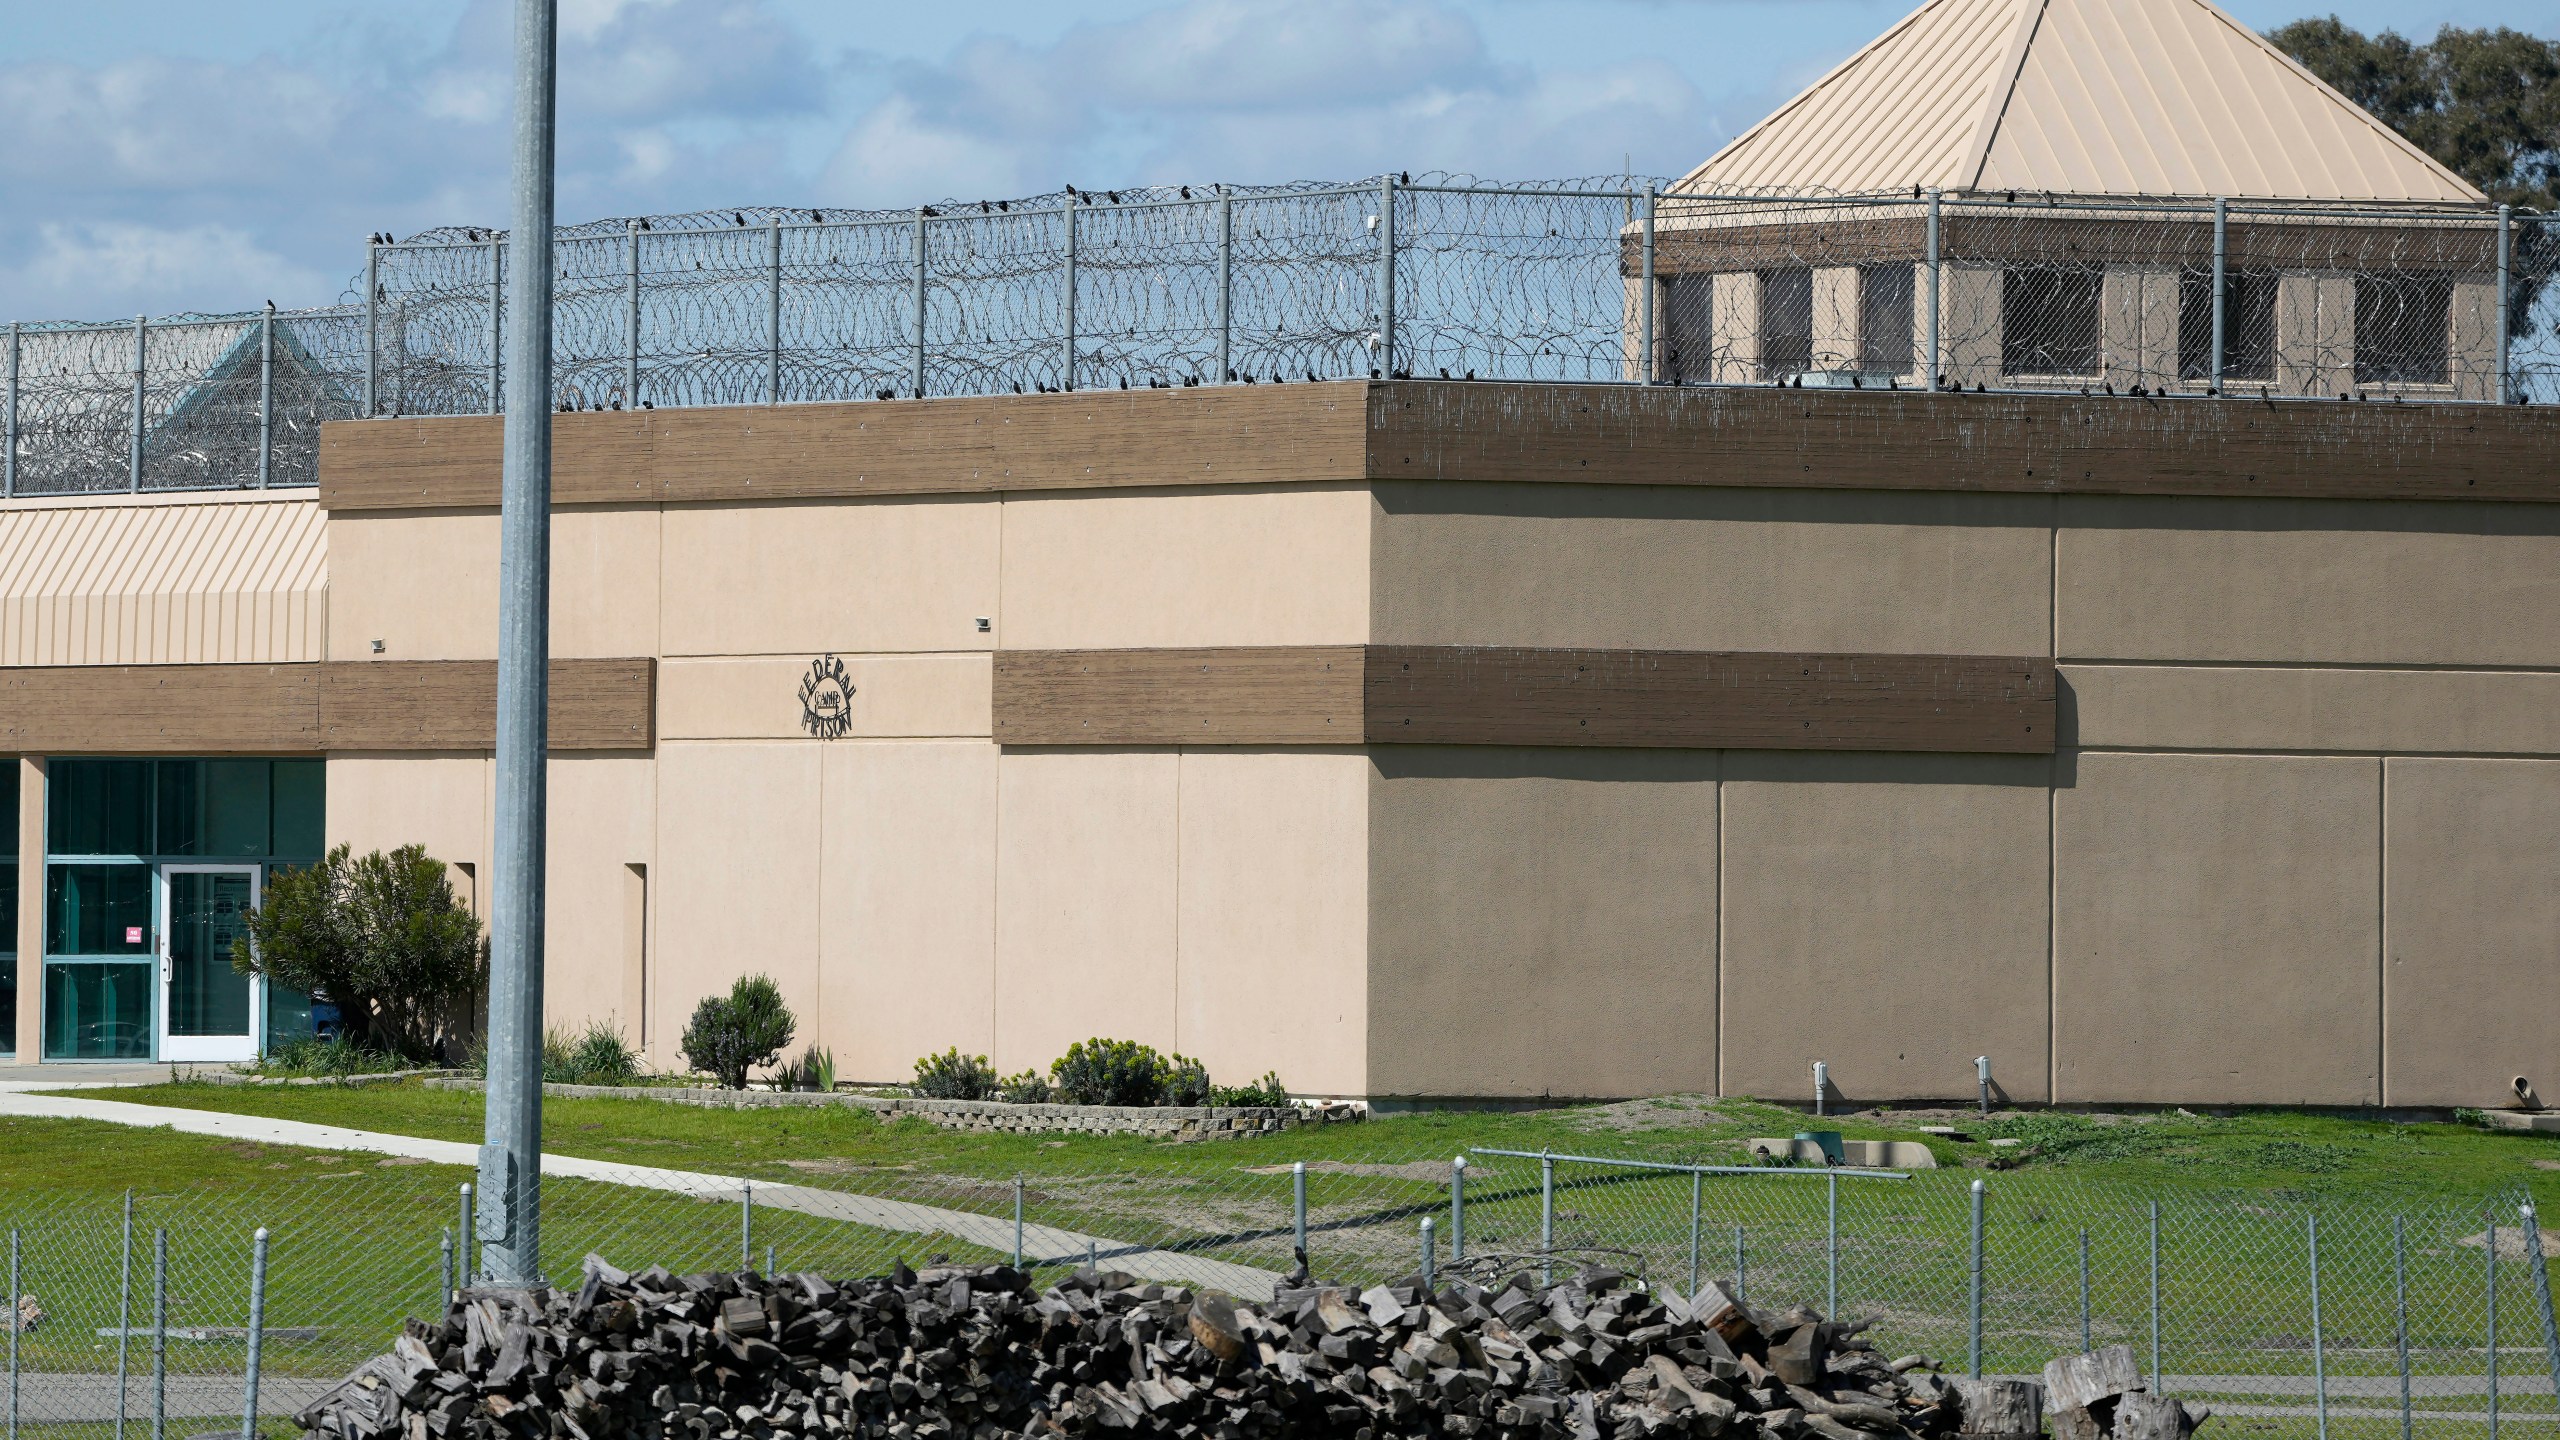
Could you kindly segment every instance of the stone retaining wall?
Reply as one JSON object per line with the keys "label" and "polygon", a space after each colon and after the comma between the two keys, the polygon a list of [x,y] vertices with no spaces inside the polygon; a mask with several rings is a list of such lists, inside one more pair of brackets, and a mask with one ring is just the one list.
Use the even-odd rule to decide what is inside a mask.
{"label": "stone retaining wall", "polygon": [[[1135,1134],[1159,1139],[1212,1140],[1356,1121],[1366,1117],[1362,1107],[1339,1103],[1277,1107],[1120,1107],[948,1100],[838,1093],[648,1086],[610,1087],[546,1084],[543,1093],[553,1097],[641,1099],[714,1108],[751,1108],[834,1106],[866,1110],[888,1119],[914,1117],[951,1129],[1014,1133]],[[484,1085],[479,1079],[428,1079],[431,1087],[478,1090]]]}

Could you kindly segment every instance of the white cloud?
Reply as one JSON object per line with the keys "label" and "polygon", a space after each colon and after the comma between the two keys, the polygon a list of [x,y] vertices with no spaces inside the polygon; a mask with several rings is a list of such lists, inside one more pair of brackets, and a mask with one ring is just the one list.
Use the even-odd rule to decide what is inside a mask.
{"label": "white cloud", "polygon": [[123,313],[252,310],[270,298],[287,307],[334,299],[340,281],[336,276],[281,256],[243,230],[219,224],[164,228],[122,223],[80,224],[43,223],[35,230],[33,251],[14,264],[0,266],[0,283],[13,295],[22,314],[94,319],[95,296],[108,293],[124,298]]}

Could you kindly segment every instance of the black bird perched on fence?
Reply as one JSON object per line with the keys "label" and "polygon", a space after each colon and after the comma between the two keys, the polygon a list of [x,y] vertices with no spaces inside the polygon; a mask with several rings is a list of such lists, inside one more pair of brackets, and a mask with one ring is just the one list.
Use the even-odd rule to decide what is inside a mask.
{"label": "black bird perched on fence", "polygon": [[1109,202],[1116,205],[1120,203],[1120,198],[1117,192],[1106,192]]}
{"label": "black bird perched on fence", "polygon": [[1009,213],[1009,201],[999,201],[997,204],[999,211]]}
{"label": "black bird perched on fence", "polygon": [[811,213],[811,219],[813,223],[824,224],[824,217],[822,212],[814,210]]}
{"label": "black bird perched on fence", "polygon": [[651,225],[648,219],[644,217],[638,221],[638,229],[643,232],[647,232],[651,230]]}
{"label": "black bird perched on fence", "polygon": [[1411,185],[1411,181],[1409,172],[1400,172],[1399,179],[1399,183],[1407,185]]}
{"label": "black bird perched on fence", "polygon": [[1318,378],[1314,371],[1308,370],[1306,377],[1309,383],[1315,383]]}
{"label": "black bird perched on fence", "polygon": [[1191,192],[1188,185],[1179,187],[1179,192],[1182,199],[1187,200],[1192,198]]}
{"label": "black bird perched on fence", "polygon": [[1070,197],[1077,196],[1079,193],[1073,185],[1070,183],[1064,185],[1064,193]]}
{"label": "black bird perched on fence", "polygon": [[982,215],[990,212],[990,207],[988,202],[982,200],[978,203],[978,207]]}

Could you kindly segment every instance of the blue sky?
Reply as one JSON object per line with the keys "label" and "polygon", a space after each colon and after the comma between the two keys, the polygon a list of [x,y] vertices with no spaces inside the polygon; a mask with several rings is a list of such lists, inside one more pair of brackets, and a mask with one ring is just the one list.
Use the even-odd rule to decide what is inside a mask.
{"label": "blue sky", "polygon": [[[757,204],[865,206],[1149,182],[1270,181],[1440,169],[1518,178],[1685,169],[1899,17],[1911,0],[871,0],[563,0],[561,219]],[[368,232],[504,221],[509,0],[13,0],[0,54],[0,318],[88,318],[329,303],[348,285]],[[2235,16],[2262,29],[2316,12],[2423,36],[2444,23],[2554,29],[2549,0],[2225,0]]]}

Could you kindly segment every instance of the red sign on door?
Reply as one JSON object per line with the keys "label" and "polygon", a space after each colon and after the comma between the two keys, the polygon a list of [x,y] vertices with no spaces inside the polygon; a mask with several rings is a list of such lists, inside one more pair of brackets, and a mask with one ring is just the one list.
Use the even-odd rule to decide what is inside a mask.
{"label": "red sign on door", "polygon": [[143,943],[143,927],[137,926],[127,926],[125,932],[125,944],[136,945]]}

